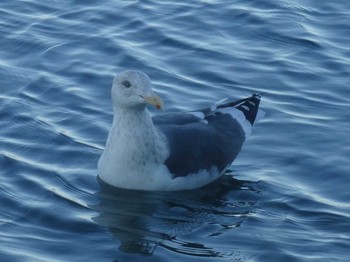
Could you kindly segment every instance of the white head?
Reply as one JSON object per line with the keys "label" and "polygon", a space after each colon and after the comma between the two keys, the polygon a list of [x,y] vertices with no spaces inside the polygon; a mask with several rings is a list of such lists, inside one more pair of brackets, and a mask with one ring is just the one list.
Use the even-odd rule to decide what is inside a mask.
{"label": "white head", "polygon": [[163,108],[163,103],[160,97],[159,97],[153,92],[151,82],[149,77],[145,73],[138,71],[129,70],[118,74],[114,79],[112,89],[112,95],[113,107],[129,109],[137,109],[141,110],[145,109],[146,105],[149,104],[153,105],[159,109]]}

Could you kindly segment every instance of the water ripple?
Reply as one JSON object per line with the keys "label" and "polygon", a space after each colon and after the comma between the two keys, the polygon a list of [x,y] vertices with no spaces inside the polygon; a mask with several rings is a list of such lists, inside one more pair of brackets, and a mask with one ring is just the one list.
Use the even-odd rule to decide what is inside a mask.
{"label": "water ripple", "polygon": [[[228,1],[215,0],[186,2],[162,1],[114,1],[73,3],[55,1],[47,2],[22,1],[20,5],[16,2],[5,0],[0,8],[0,90],[0,137],[0,261],[122,261],[133,260],[170,261],[208,259],[212,261],[232,260],[237,261],[344,261],[348,258],[349,242],[349,169],[348,158],[350,154],[348,86],[350,69],[349,34],[350,1],[291,1],[287,0],[261,1]],[[267,90],[261,105],[268,114],[255,129],[229,173],[217,182],[202,189],[175,193],[138,192],[111,188],[96,179],[96,164],[103,149],[112,118],[110,87],[115,73],[128,68],[143,70],[149,74],[156,90],[165,100],[166,112],[201,108],[225,97],[240,97]]]}

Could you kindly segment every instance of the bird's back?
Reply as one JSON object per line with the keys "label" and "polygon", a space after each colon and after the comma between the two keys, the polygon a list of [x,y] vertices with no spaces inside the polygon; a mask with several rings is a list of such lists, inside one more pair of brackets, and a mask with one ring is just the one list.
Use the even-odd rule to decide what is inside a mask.
{"label": "bird's back", "polygon": [[164,134],[167,139],[170,150],[170,154],[165,163],[165,164],[174,177],[182,177],[197,173],[203,170],[212,170],[214,167],[220,173],[226,169],[231,164],[238,154],[246,137],[250,134],[252,125],[259,114],[260,95],[254,95],[248,98],[235,101],[230,101],[218,103],[211,107],[196,111],[185,113],[169,114],[153,117],[153,121],[158,130]]}

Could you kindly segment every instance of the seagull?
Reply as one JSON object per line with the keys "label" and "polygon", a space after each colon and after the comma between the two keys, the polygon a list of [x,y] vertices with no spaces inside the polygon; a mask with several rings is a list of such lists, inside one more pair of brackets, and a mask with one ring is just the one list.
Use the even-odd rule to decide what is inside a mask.
{"label": "seagull", "polygon": [[227,99],[219,101],[210,107],[194,111],[156,115],[152,117],[147,109],[147,105],[152,105],[159,109],[164,107],[162,99],[153,92],[150,78],[144,73],[140,71],[129,70],[118,74],[114,77],[111,93],[114,117],[107,139],[105,149],[99,160],[97,169],[100,179],[111,186],[127,189],[157,191],[168,191],[187,190],[199,188],[219,178],[228,169],[240,151],[243,143],[250,134],[254,123],[263,117],[264,113],[259,107],[262,94],[254,94],[250,97],[234,101]]}

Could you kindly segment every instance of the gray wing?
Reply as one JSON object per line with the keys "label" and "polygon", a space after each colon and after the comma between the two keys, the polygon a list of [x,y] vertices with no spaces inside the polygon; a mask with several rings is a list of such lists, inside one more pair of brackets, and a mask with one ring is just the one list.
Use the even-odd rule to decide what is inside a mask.
{"label": "gray wing", "polygon": [[245,138],[245,134],[240,123],[228,113],[224,113],[220,111],[221,108],[232,107],[242,111],[249,122],[254,123],[255,118],[258,110],[260,99],[260,95],[254,95],[248,98],[224,104],[216,105],[215,108],[208,108],[195,112],[169,114],[153,117],[153,121],[155,125],[167,138],[170,152],[168,159],[164,163],[175,177],[182,176],[197,172],[202,169],[210,170],[214,165],[220,171],[224,170],[228,165],[232,163],[240,151]]}
{"label": "gray wing", "polygon": [[168,124],[181,125],[190,124],[192,123],[199,122],[204,119],[204,115],[205,114],[201,113],[202,118],[197,115],[201,112],[189,112],[185,113],[172,113],[161,115],[157,115],[152,117],[152,118],[154,125],[170,125]]}

